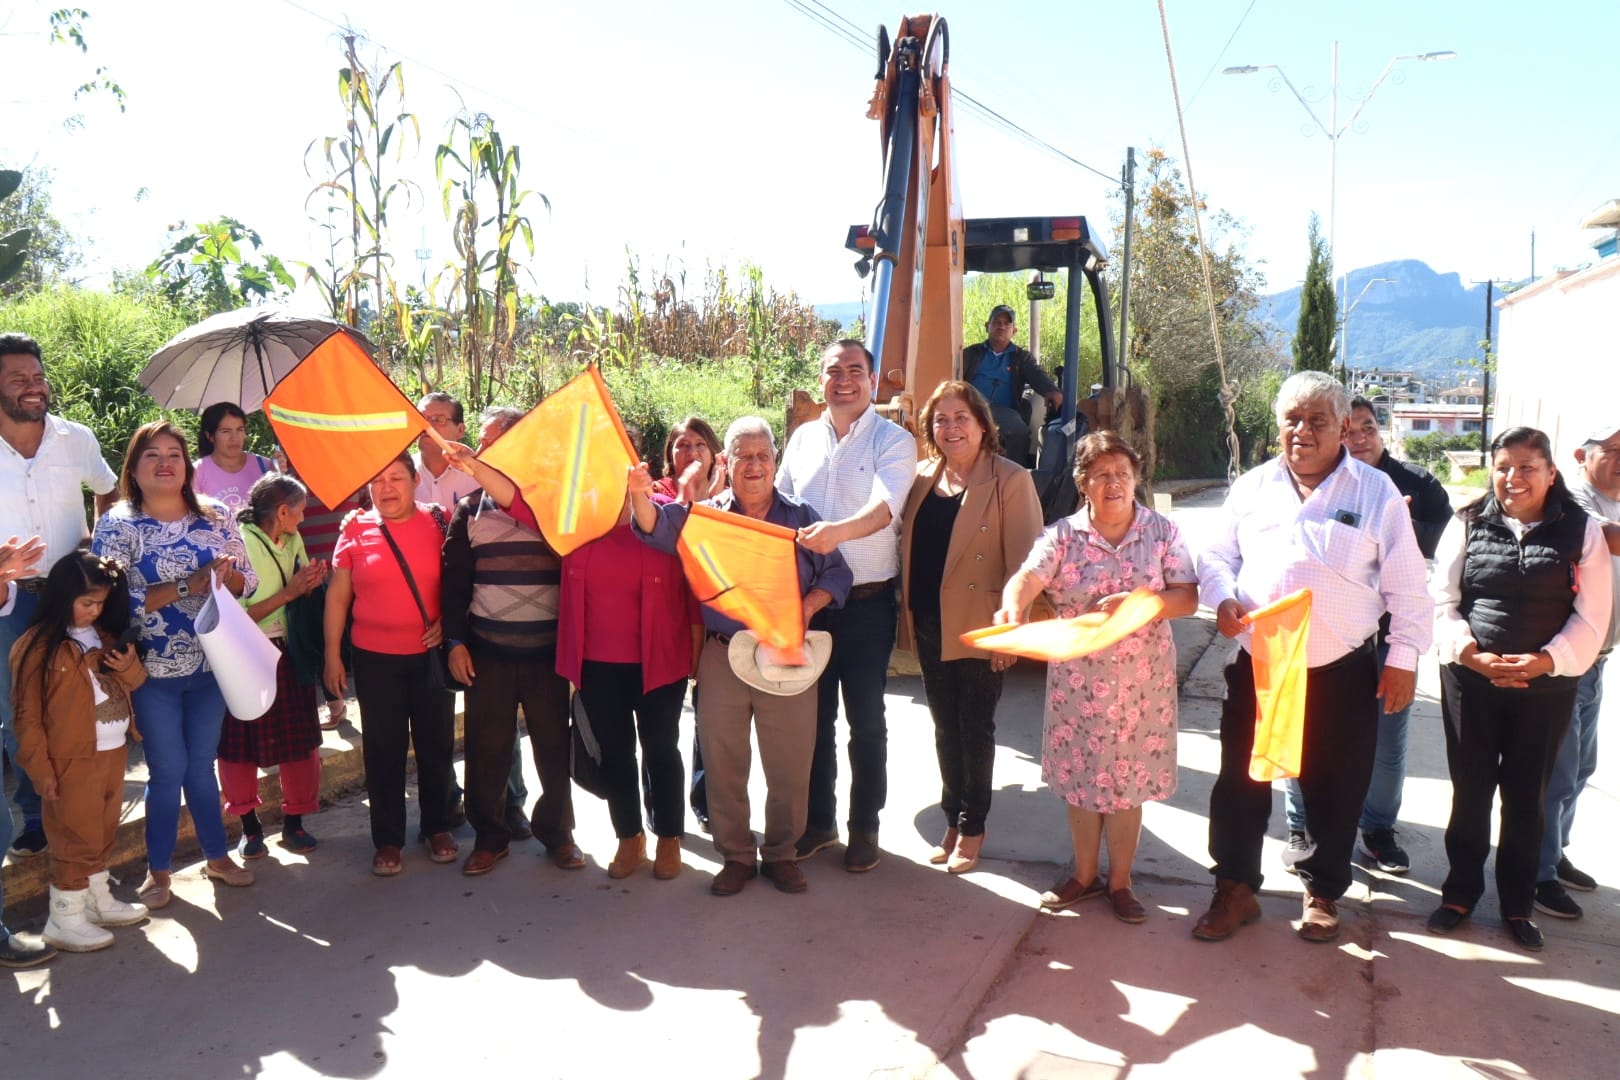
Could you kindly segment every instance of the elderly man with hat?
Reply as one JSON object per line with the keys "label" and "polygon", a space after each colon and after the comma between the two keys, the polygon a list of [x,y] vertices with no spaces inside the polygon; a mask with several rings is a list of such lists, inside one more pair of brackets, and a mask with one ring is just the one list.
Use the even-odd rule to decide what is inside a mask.
{"label": "elderly man with hat", "polygon": [[[811,763],[817,732],[817,680],[830,654],[830,636],[810,631],[805,645],[812,662],[800,668],[775,666],[759,651],[755,637],[739,622],[706,605],[702,608],[706,633],[696,675],[702,690],[696,722],[705,770],[712,836],[724,864],[710,886],[713,895],[734,896],[761,870],[782,892],[797,893],[807,889],[806,878],[795,862],[795,843],[806,827]],[[755,416],[733,421],[724,440],[730,488],[703,505],[797,530],[821,520],[813,508],[775,490],[776,445],[769,423]],[[658,506],[651,501],[652,478],[644,462],[630,471],[629,491],[635,528],[652,546],[673,553],[689,513],[687,502],[704,483],[698,462],[681,480],[682,501]],[[804,625],[822,608],[842,606],[853,583],[851,570],[836,549],[822,555],[798,544],[796,555]],[[768,791],[762,844],[751,831],[747,786],[751,762],[750,725],[757,737]]]}
{"label": "elderly man with hat", "polygon": [[989,402],[1001,436],[1005,456],[1022,466],[1028,466],[1031,434],[1023,400],[1025,385],[1031,386],[1046,399],[1049,409],[1054,412],[1062,406],[1063,395],[1030,352],[1012,342],[1016,329],[1016,316],[1012,307],[998,304],[992,310],[986,325],[987,340],[963,349],[961,378],[975,386]]}
{"label": "elderly man with hat", "polygon": [[[1555,757],[1546,792],[1543,836],[1535,898],[1535,909],[1556,918],[1579,919],[1583,911],[1567,890],[1594,891],[1597,883],[1590,875],[1572,865],[1564,851],[1570,841],[1577,800],[1596,767],[1598,722],[1602,700],[1602,678],[1608,655],[1620,640],[1620,556],[1612,556],[1614,602],[1607,634],[1595,663],[1579,680],[1570,726]],[[1594,427],[1573,453],[1579,469],[1567,474],[1570,496],[1593,518],[1608,525],[1611,537],[1620,523],[1620,422]]]}

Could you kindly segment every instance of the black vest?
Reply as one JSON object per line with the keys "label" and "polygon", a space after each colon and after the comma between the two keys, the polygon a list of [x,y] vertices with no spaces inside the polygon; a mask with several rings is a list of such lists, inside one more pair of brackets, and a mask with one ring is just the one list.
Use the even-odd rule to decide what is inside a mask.
{"label": "black vest", "polygon": [[[1499,504],[1491,495],[1467,527],[1467,545],[1462,577],[1462,597],[1459,607],[1480,650],[1500,654],[1526,654],[1538,652],[1563,628],[1573,611],[1575,600],[1575,572],[1584,544],[1587,515],[1579,506],[1550,490],[1545,503],[1543,520],[1518,539],[1504,522]],[[1533,688],[1550,690],[1575,681],[1574,677],[1550,676],[1533,681]]]}

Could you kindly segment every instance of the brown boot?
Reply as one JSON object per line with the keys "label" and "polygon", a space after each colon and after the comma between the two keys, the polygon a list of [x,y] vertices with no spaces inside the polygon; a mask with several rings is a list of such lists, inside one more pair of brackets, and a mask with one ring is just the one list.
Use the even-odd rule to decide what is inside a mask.
{"label": "brown boot", "polygon": [[1262,912],[1254,891],[1248,884],[1229,879],[1217,879],[1210,908],[1197,922],[1192,932],[1195,938],[1208,941],[1225,940],[1243,926],[1259,920]]}
{"label": "brown boot", "polygon": [[1306,941],[1316,943],[1324,943],[1334,941],[1339,934],[1340,922],[1335,901],[1314,896],[1307,893],[1304,902],[1301,925],[1298,930],[1299,936]]}
{"label": "brown boot", "polygon": [[616,853],[607,870],[610,877],[616,879],[627,878],[647,862],[646,851],[646,837],[644,832],[631,837],[620,839]]}
{"label": "brown boot", "polygon": [[681,869],[681,839],[677,837],[658,837],[653,869],[654,877],[661,880],[668,880],[677,876]]}

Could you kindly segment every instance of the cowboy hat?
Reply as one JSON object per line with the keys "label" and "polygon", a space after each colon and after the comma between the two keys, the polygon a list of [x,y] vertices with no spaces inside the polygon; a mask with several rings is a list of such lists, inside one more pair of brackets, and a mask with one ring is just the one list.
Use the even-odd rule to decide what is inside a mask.
{"label": "cowboy hat", "polygon": [[805,648],[810,662],[801,666],[778,664],[769,659],[769,646],[762,645],[753,631],[743,630],[733,635],[728,647],[728,657],[732,670],[740,680],[750,687],[778,696],[794,696],[814,686],[828,663],[832,648],[831,634],[825,631],[808,631],[805,636]]}

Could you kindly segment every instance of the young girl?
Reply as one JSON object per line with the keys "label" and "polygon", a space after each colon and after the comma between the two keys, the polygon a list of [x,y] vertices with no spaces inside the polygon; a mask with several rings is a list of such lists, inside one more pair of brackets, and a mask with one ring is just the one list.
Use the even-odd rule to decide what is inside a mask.
{"label": "young girl", "polygon": [[117,645],[129,622],[128,576],[117,561],[79,550],[57,561],[48,574],[34,618],[11,652],[15,730],[19,746],[18,761],[42,795],[44,827],[50,841],[51,864],[50,915],[42,937],[64,951],[87,952],[113,945],[113,936],[102,927],[132,925],[147,917],[146,906],[120,902],[110,895],[107,862],[121,814],[128,735],[136,735],[129,693],[147,677],[133,647]]}

